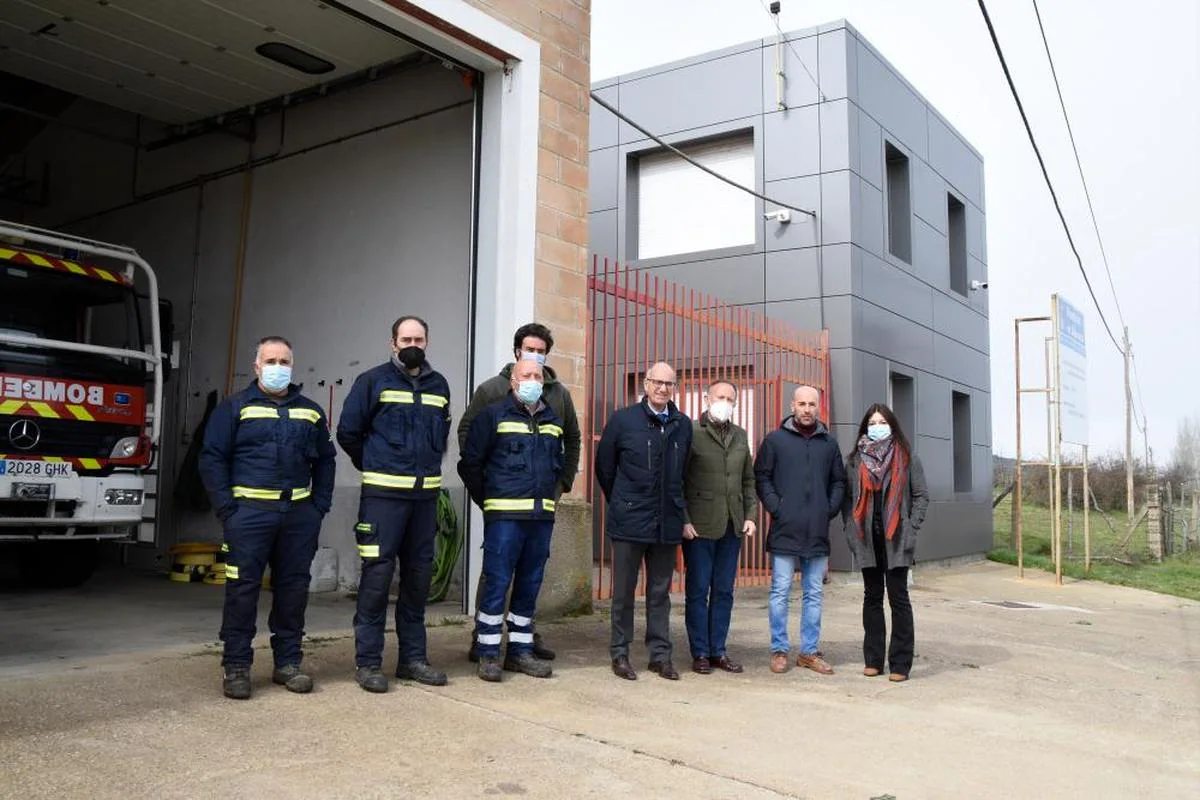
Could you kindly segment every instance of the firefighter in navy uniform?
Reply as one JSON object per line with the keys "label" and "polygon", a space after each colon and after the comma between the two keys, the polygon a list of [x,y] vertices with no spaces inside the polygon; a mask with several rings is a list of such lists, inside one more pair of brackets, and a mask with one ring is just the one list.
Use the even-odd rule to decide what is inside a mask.
{"label": "firefighter in navy uniform", "polygon": [[[482,410],[471,423],[457,469],[471,497],[485,514],[483,574],[483,589],[478,604],[476,631],[479,677],[490,682],[500,682],[503,669],[541,678],[551,677],[551,662],[534,657],[533,617],[550,549],[556,502],[564,469],[563,422],[541,398],[544,384],[543,369],[536,361],[522,360],[512,365],[509,394]],[[508,646],[502,668],[499,657],[503,623],[508,627]],[[512,594],[507,616],[504,603],[511,584]]]}
{"label": "firefighter in navy uniform", "polygon": [[424,622],[425,606],[431,583],[435,545],[437,498],[442,485],[441,465],[447,446],[450,427],[450,395],[448,382],[427,363],[428,325],[418,317],[404,315],[393,324],[391,360],[358,376],[345,401],[337,429],[337,441],[363,476],[356,536],[362,566],[354,622],[356,646],[356,681],[365,691],[386,693],[389,681],[381,671],[389,590],[397,561],[400,575],[395,613],[399,652],[396,677],[434,686],[445,685],[447,677],[428,663]]}
{"label": "firefighter in navy uniform", "polygon": [[206,427],[199,462],[201,477],[223,526],[227,554],[224,610],[220,637],[223,641],[224,695],[234,699],[249,699],[251,692],[252,641],[255,636],[258,600],[266,567],[271,566],[273,598],[269,622],[274,660],[273,682],[299,694],[311,691],[313,680],[301,670],[301,647],[312,563],[316,552],[322,519],[332,505],[336,453],[322,407],[300,394],[300,387],[291,383],[293,356],[290,343],[281,337],[265,337],[256,346],[255,382],[217,405]]}

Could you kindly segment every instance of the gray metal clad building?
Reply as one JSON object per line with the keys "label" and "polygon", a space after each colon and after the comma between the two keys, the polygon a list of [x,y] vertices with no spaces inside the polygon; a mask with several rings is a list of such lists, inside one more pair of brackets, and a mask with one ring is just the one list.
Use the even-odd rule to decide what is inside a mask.
{"label": "gray metal clad building", "polygon": [[[590,129],[590,237],[592,253],[643,268],[805,329],[830,331],[833,427],[845,453],[852,447],[858,421],[868,405],[881,400],[893,406],[924,464],[932,499],[917,554],[922,562],[979,553],[991,548],[991,412],[987,290],[984,189],[983,158],[851,25],[841,21],[788,34],[782,47],[775,39],[755,41],[593,84],[593,91],[626,116],[717,171],[778,201],[816,212],[816,220],[793,212],[789,223],[765,216],[779,207],[708,177],[593,102]],[[835,536],[834,566],[849,567],[849,558],[840,536]]]}

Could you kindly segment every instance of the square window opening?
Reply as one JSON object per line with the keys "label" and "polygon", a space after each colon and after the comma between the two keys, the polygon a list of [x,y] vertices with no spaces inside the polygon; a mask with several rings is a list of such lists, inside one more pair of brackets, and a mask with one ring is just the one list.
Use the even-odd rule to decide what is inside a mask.
{"label": "square window opening", "polygon": [[[646,259],[756,244],[756,197],[711,176],[671,151],[656,151],[635,157],[630,166],[635,188],[631,193],[631,215],[636,225],[636,259]],[[679,148],[691,158],[743,187],[757,187],[753,131],[745,131]]]}

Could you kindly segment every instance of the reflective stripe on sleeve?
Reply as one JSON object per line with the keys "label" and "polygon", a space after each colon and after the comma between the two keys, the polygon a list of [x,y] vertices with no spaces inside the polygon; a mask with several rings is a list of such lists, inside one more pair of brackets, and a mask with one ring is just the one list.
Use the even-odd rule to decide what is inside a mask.
{"label": "reflective stripe on sleeve", "polygon": [[500,498],[493,499],[485,499],[483,511],[533,511],[535,502],[533,498],[516,499]]}

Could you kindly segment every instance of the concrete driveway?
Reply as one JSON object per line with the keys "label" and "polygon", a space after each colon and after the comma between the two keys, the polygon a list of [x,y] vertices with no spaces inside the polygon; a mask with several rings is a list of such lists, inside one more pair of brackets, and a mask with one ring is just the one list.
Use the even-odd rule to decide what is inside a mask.
{"label": "concrete driveway", "polygon": [[[132,649],[83,660],[77,656],[0,664],[0,796],[7,797],[471,797],[512,796],[553,798],[658,796],[732,798],[1194,797],[1200,782],[1200,603],[1089,582],[1057,588],[1041,573],[1019,582],[1011,568],[983,563],[949,570],[923,569],[913,590],[919,649],[912,680],[899,686],[861,676],[859,587],[838,576],[827,592],[824,652],[839,670],[832,678],[795,670],[776,676],[767,671],[765,591],[739,592],[730,653],[748,664],[743,676],[686,674],[675,684],[646,673],[635,683],[619,681],[608,670],[604,616],[542,625],[543,634],[561,653],[549,682],[511,675],[499,686],[478,681],[463,656],[466,627],[450,624],[430,628],[432,658],[451,671],[452,685],[438,690],[399,684],[386,696],[366,695],[352,681],[353,644],[347,632],[314,638],[308,662],[319,682],[315,694],[297,697],[269,684],[269,654],[261,653],[254,699],[229,702],[220,696],[216,647],[197,645]],[[14,630],[10,597],[0,597],[5,648]],[[681,618],[674,621],[679,666],[687,664]],[[62,626],[44,609],[35,627]],[[149,625],[162,613],[151,605],[141,610]]]}

